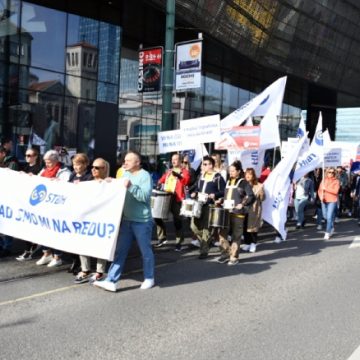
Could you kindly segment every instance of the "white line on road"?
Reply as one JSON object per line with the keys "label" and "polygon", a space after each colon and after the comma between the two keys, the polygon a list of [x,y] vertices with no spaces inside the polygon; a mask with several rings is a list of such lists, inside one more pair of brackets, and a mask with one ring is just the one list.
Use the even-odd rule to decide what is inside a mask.
{"label": "white line on road", "polygon": [[[51,294],[68,290],[75,288],[79,288],[82,285],[89,285],[86,283],[82,284],[71,285],[66,287],[64,287],[55,289],[39,293],[35,293],[31,295],[24,297],[9,300],[1,302],[0,303],[0,307],[3,306],[21,302],[27,300],[44,296]],[[156,269],[161,268],[174,263],[175,262],[166,262],[155,266]],[[139,269],[135,270],[124,273],[124,275],[134,274],[139,273],[143,271],[142,269]],[[192,259],[192,257],[190,257],[176,262],[181,262],[188,261]]]}
{"label": "white line on road", "polygon": [[360,345],[352,354],[347,360],[360,360]]}
{"label": "white line on road", "polygon": [[360,236],[355,236],[352,242],[349,247],[350,248],[355,248],[360,247]]}

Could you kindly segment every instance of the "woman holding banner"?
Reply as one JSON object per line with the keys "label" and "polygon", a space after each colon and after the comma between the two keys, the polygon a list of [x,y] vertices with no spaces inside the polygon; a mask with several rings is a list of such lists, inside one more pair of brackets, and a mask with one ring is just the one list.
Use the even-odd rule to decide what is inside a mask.
{"label": "woman holding banner", "polygon": [[[79,284],[90,281],[90,282],[94,282],[99,280],[103,280],[103,278],[106,268],[107,261],[103,259],[97,259],[96,269],[96,273],[92,276],[90,274],[91,270],[90,265],[91,258],[88,256],[80,255],[81,268],[81,272],[75,277],[74,283]],[[109,176],[110,167],[109,163],[105,160],[101,158],[98,158],[93,161],[93,164],[91,170],[91,179],[98,181],[101,181]]]}
{"label": "woman holding banner", "polygon": [[[89,181],[94,179],[91,173],[88,169],[89,164],[89,160],[88,156],[84,153],[77,153],[72,159],[72,165],[74,170],[70,177],[69,182],[74,183],[78,183],[84,181]],[[73,260],[72,264],[68,270],[69,273],[73,273],[75,275],[79,273],[80,269],[80,260],[78,255],[74,254],[73,256]]]}
{"label": "woman holding banner", "polygon": [[[45,166],[38,175],[43,177],[50,178],[56,178],[56,179],[68,181],[70,177],[71,173],[69,169],[60,162],[60,158],[58,152],[54,150],[50,150],[45,153],[43,158]],[[46,265],[46,263],[48,267],[54,267],[62,265],[61,255],[62,255],[60,251],[54,249],[54,254],[52,255],[52,249],[44,249],[42,258],[35,263],[38,265]]]}
{"label": "woman holding banner", "polygon": [[340,183],[336,176],[336,169],[332,167],[325,170],[326,175],[320,185],[318,190],[318,194],[322,204],[322,210],[324,219],[326,219],[326,230],[324,238],[327,241],[334,232],[334,222],[336,207],[337,207],[338,195],[340,187]]}

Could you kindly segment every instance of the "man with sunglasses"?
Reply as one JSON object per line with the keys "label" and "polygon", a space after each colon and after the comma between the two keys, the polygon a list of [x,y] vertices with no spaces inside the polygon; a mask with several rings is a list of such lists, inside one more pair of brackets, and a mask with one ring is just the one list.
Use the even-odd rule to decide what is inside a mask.
{"label": "man with sunglasses", "polygon": [[[190,175],[188,170],[184,168],[180,154],[174,153],[171,158],[172,168],[165,172],[158,182],[158,187],[160,186],[163,190],[172,194],[172,198],[170,210],[173,216],[176,240],[175,249],[177,251],[181,251],[184,238],[182,219],[180,212],[182,202],[185,198],[185,189],[190,180]],[[154,220],[157,227],[158,242],[157,247],[164,245],[167,241],[167,236],[165,224],[163,219],[155,218]]]}
{"label": "man with sunglasses", "polygon": [[198,218],[193,217],[191,223],[191,229],[197,237],[200,242],[200,252],[199,259],[206,259],[208,255],[210,244],[210,233],[208,224],[209,212],[209,205],[214,204],[216,200],[224,196],[225,186],[225,181],[221,174],[215,171],[214,170],[215,162],[213,158],[209,156],[204,156],[202,164],[202,172],[196,184],[194,191],[191,195],[192,198],[197,197],[198,201],[203,202],[201,216]]}

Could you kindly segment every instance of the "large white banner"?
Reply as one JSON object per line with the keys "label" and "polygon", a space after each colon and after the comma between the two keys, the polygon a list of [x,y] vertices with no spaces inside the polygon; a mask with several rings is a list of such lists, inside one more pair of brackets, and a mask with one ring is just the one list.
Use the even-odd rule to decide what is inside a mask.
{"label": "large white banner", "polygon": [[205,143],[216,142],[220,137],[220,115],[212,115],[203,117],[180,121],[180,127],[182,134],[182,140],[185,147],[186,148],[192,149],[195,144],[201,144]]}
{"label": "large white banner", "polygon": [[0,233],[37,243],[48,247],[72,253],[91,256],[109,260],[113,260],[126,191],[122,179],[109,182],[88,181],[76,184],[44,178],[39,176],[32,176],[7,169],[0,169]]}

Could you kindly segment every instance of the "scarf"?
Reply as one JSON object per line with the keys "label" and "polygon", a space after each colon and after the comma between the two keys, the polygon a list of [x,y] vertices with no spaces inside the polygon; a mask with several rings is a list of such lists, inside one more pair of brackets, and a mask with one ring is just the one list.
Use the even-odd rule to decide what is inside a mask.
{"label": "scarf", "polygon": [[42,177],[51,178],[55,178],[58,172],[61,167],[61,163],[59,161],[53,168],[49,168],[45,167],[44,170],[41,174]]}

